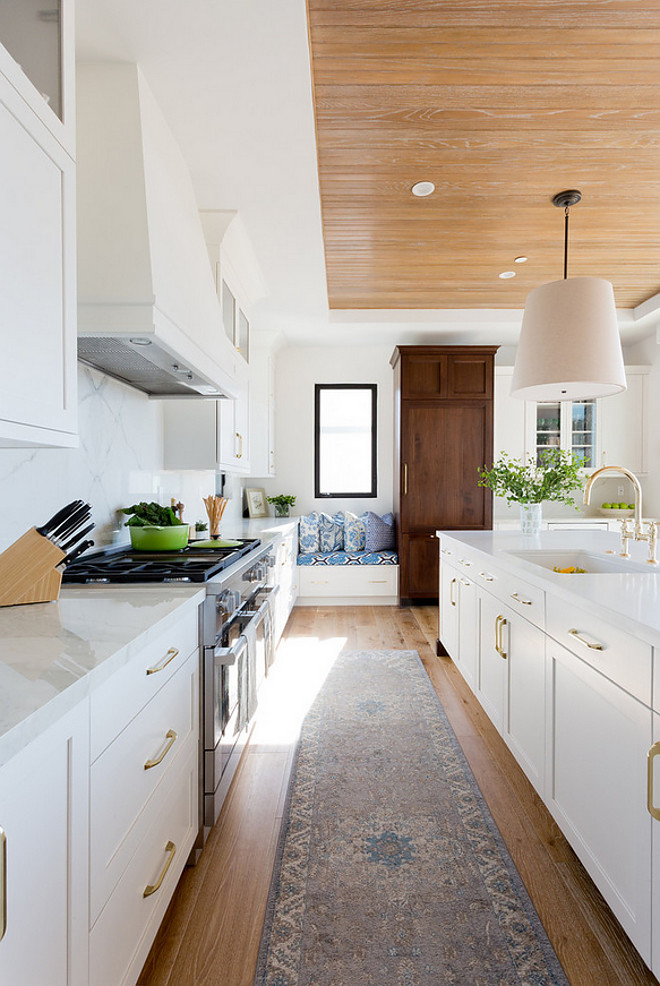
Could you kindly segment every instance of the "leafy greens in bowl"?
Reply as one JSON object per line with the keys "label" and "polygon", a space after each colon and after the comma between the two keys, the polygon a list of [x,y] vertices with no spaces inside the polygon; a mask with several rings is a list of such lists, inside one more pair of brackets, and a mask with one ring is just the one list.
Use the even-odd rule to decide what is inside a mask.
{"label": "leafy greens in bowl", "polygon": [[122,513],[132,515],[125,525],[129,527],[171,527],[182,526],[182,522],[176,515],[171,506],[163,506],[155,502],[147,503],[143,501],[128,508],[123,508]]}

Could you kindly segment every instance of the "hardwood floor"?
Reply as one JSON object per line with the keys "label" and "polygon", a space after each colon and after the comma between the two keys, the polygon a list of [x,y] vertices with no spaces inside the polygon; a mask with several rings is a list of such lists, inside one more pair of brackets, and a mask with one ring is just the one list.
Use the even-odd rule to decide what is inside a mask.
{"label": "hardwood floor", "polygon": [[139,981],[139,986],[252,986],[289,771],[299,723],[334,658],[340,649],[416,649],[422,660],[572,986],[651,986],[657,983],[631,945],[600,894],[448,657],[436,658],[437,614],[436,607],[299,607],[293,611],[278,650],[278,659],[267,682],[268,693],[261,701],[262,711],[219,819],[196,866],[185,871]]}

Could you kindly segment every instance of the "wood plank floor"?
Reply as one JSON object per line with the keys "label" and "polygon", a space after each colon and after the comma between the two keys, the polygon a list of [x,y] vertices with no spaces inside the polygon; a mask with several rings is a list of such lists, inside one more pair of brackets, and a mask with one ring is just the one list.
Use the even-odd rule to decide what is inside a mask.
{"label": "wood plank floor", "polygon": [[139,986],[252,986],[275,851],[294,746],[300,721],[334,658],[341,649],[416,649],[422,660],[572,986],[657,986],[657,981],[642,962],[578,860],[449,658],[436,658],[437,609],[433,607],[299,607],[293,611],[278,650],[278,659],[267,682],[268,694],[262,702],[262,712],[223,809],[197,866],[185,871],[139,981]]}

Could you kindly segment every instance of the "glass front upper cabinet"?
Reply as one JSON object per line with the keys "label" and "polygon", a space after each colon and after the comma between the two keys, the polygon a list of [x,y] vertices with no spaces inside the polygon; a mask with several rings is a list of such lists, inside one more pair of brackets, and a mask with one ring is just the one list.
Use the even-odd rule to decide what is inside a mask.
{"label": "glass front upper cabinet", "polygon": [[0,41],[57,116],[62,120],[62,54],[61,31],[61,0],[49,0],[48,4],[42,0],[0,0]]}
{"label": "glass front upper cabinet", "polygon": [[594,468],[596,464],[596,427],[597,405],[595,400],[569,402],[543,403],[536,404],[535,434],[535,461],[540,464],[544,454],[550,448],[559,448],[572,452],[580,461],[582,468]]}

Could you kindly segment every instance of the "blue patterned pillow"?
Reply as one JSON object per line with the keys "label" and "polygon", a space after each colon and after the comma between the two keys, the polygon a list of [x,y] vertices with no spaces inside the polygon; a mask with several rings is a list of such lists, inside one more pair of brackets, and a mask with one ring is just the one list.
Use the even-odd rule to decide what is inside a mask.
{"label": "blue patterned pillow", "polygon": [[309,554],[318,552],[320,550],[319,543],[319,514],[314,511],[307,515],[300,516],[299,527],[299,550],[301,554]]}
{"label": "blue patterned pillow", "polygon": [[359,516],[347,511],[345,515],[344,536],[344,548],[346,552],[355,551],[365,551],[366,529],[366,514]]}
{"label": "blue patterned pillow", "polygon": [[366,527],[365,550],[369,552],[376,552],[384,550],[391,550],[395,548],[396,544],[394,524],[394,517],[392,513],[385,514],[381,517],[374,512],[368,511],[366,515]]}
{"label": "blue patterned pillow", "polygon": [[320,552],[329,552],[343,550],[344,546],[344,514],[340,511],[331,516],[325,513],[319,514],[319,528]]}

